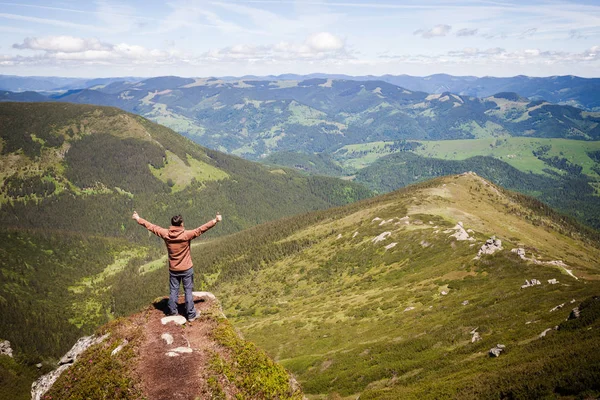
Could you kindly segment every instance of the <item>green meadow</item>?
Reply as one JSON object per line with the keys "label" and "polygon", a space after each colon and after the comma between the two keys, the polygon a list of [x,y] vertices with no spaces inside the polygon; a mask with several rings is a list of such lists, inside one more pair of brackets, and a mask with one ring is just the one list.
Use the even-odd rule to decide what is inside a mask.
{"label": "green meadow", "polygon": [[[538,174],[545,174],[544,169],[558,170],[548,165],[532,154],[542,146],[551,146],[547,156],[555,156],[566,159],[573,163],[583,167],[583,173],[593,177],[598,177],[598,173],[593,170],[595,163],[586,153],[600,150],[600,141],[591,141],[518,137],[502,137],[498,138],[491,138],[456,140],[424,141],[408,141],[422,144],[413,151],[417,154],[425,157],[452,160],[463,160],[477,156],[489,156],[497,158],[524,172],[530,172]],[[345,167],[354,171],[368,166],[380,158],[393,153],[386,146],[394,143],[380,141],[368,143],[343,146],[343,153],[338,150],[333,156]]]}

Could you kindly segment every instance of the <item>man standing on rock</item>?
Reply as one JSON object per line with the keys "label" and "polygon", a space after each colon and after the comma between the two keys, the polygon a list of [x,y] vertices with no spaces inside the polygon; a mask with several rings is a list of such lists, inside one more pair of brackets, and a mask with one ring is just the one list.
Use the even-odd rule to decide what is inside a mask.
{"label": "man standing on rock", "polygon": [[183,219],[181,215],[172,216],[171,225],[168,230],[149,222],[140,217],[136,211],[134,211],[132,218],[147,229],[164,240],[167,247],[169,264],[170,286],[170,294],[168,303],[169,315],[177,315],[177,302],[180,284],[183,282],[187,318],[190,322],[196,319],[199,314],[194,306],[193,299],[193,265],[190,252],[190,244],[191,240],[199,236],[214,226],[223,219],[218,212],[214,219],[195,229],[191,230],[185,230],[183,224]]}

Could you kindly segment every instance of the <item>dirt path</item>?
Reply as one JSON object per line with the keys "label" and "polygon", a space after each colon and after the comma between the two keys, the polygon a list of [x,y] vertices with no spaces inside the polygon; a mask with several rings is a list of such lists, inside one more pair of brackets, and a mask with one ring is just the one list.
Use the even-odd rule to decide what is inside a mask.
{"label": "dirt path", "polygon": [[[149,400],[156,400],[171,399],[176,400],[204,398],[203,394],[210,396],[210,390],[207,383],[209,371],[208,365],[212,356],[219,346],[214,341],[211,337],[211,333],[216,324],[212,318],[201,316],[216,306],[211,299],[205,297],[201,298],[195,297],[195,305],[202,315],[194,321],[179,325],[173,322],[163,325],[160,320],[165,316],[166,300],[156,304],[154,308],[147,311],[143,342],[140,348],[140,355],[138,364],[136,369],[141,381],[142,388]],[[181,313],[182,312],[183,296],[179,299]]]}

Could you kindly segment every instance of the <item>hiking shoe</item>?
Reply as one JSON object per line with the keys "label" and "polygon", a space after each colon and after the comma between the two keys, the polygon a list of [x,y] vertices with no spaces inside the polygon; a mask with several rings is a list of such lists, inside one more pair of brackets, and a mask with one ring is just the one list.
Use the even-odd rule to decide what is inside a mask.
{"label": "hiking shoe", "polygon": [[200,314],[200,313],[197,309],[196,312],[194,316],[186,318],[188,322],[192,322],[198,318],[199,318]]}

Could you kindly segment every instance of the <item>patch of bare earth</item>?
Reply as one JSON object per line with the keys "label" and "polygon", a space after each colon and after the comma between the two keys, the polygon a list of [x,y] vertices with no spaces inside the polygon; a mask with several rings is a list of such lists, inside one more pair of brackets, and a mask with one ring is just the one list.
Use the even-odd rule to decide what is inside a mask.
{"label": "patch of bare earth", "polygon": [[[209,363],[214,353],[221,352],[220,346],[212,339],[211,333],[217,324],[214,313],[218,306],[208,299],[194,297],[195,307],[202,315],[194,321],[179,325],[172,322],[163,325],[161,319],[165,317],[166,300],[156,303],[154,308],[149,309],[145,312],[146,322],[144,326],[144,338],[139,350],[139,354],[136,370],[143,391],[148,400],[159,399],[198,399],[213,398],[207,382],[212,375],[209,367]],[[164,333],[172,336],[172,344],[167,342]],[[181,312],[183,303],[183,296],[179,300]]]}

